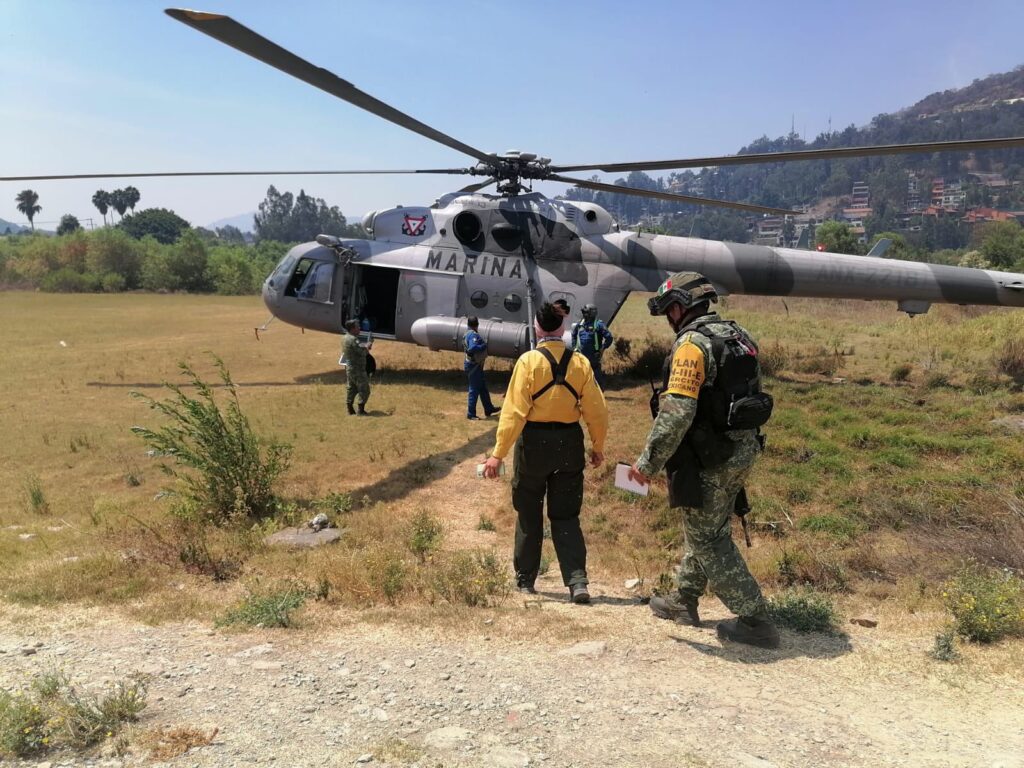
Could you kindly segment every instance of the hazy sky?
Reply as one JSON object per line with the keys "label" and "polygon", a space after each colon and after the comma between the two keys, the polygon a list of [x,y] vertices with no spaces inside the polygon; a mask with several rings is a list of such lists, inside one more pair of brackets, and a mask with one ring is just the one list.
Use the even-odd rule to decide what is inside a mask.
{"label": "hazy sky", "polygon": [[[925,95],[1024,64],[1024,4],[1020,0],[807,2],[562,1],[468,2],[349,2],[202,0],[201,10],[225,13],[292,51],[428,124],[485,151],[520,149],[551,157],[558,163],[610,162],[733,153],[759,135],[779,136],[794,126],[809,139],[827,128],[866,123],[873,115],[906,107]],[[138,171],[459,167],[470,159],[359,110],[171,20],[152,0],[0,0],[0,175]],[[32,183],[43,208],[36,221],[51,229],[63,213],[100,219],[90,200],[94,191],[134,184],[142,193],[141,207],[168,207],[197,225],[256,209],[268,186],[323,197],[355,221],[370,209],[426,203],[469,182],[463,177],[290,177],[227,179],[128,180]],[[13,200],[26,183],[0,182],[0,218],[25,223]],[[538,187],[551,196],[565,187],[553,184]]]}

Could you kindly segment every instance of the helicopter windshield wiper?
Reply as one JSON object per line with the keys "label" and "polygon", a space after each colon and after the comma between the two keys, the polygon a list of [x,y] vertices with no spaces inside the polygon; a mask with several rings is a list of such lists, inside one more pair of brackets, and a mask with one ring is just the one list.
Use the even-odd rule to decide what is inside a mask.
{"label": "helicopter windshield wiper", "polygon": [[298,79],[393,123],[484,162],[488,162],[493,156],[449,136],[405,114],[357,88],[349,82],[320,67],[316,66],[256,33],[228,16],[174,8],[164,10],[167,15],[215,39]]}
{"label": "helicopter windshield wiper", "polygon": [[1003,149],[1024,146],[1024,136],[992,139],[943,141],[900,145],[879,145],[859,147],[834,148],[747,154],[673,160],[551,166],[553,172],[570,172],[592,170],[611,172],[642,170],[669,170],[673,169],[812,160],[835,159],[855,157],[918,153]]}
{"label": "helicopter windshield wiper", "polygon": [[590,180],[583,180],[552,174],[547,180],[559,181],[584,188],[618,194],[627,194],[677,202],[694,205],[709,205],[719,207],[729,208],[751,212],[778,215],[801,215],[800,211],[749,204],[650,190],[646,190],[603,183]]}

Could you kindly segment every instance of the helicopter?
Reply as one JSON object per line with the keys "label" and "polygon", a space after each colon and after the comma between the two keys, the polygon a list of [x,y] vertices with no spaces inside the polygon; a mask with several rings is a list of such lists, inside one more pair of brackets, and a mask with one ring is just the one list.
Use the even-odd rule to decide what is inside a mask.
{"label": "helicopter", "polygon": [[[893,300],[908,315],[924,313],[935,303],[1024,307],[1024,274],[883,259],[886,240],[865,256],[671,236],[623,230],[605,208],[592,203],[550,198],[531,190],[534,181],[555,181],[586,189],[781,216],[794,216],[800,211],[667,192],[636,189],[564,175],[582,171],[626,172],[950,151],[980,151],[1024,146],[1024,137],[948,141],[646,161],[560,165],[536,153],[513,150],[500,154],[482,151],[421,122],[254,32],[227,15],[167,8],[169,17],[344,101],[474,159],[470,166],[432,169],[287,171],[288,175],[447,174],[481,178],[428,205],[369,212],[362,221],[366,240],[320,235],[315,241],[293,247],[280,261],[261,287],[263,300],[273,317],[301,328],[340,334],[347,318],[360,318],[376,337],[460,352],[468,314],[480,317],[479,329],[492,355],[514,358],[535,345],[532,317],[538,303],[563,299],[572,307],[590,304],[610,323],[633,291],[654,291],[672,273],[695,270],[707,276],[721,294]],[[2,177],[4,181],[169,176],[274,175],[275,171],[201,171]],[[481,191],[494,184],[496,195]]]}

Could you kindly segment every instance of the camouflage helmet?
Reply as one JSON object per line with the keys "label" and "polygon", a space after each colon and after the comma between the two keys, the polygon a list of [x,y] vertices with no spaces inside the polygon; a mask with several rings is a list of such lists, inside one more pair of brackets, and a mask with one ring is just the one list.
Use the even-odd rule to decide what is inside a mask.
{"label": "camouflage helmet", "polygon": [[595,305],[587,302],[581,309],[581,315],[585,320],[590,321],[596,318],[597,314],[597,309]]}
{"label": "camouflage helmet", "polygon": [[649,299],[648,306],[651,315],[664,315],[671,304],[679,302],[685,310],[704,302],[717,302],[718,294],[711,282],[704,276],[695,272],[680,272],[672,275],[661,284],[655,296]]}

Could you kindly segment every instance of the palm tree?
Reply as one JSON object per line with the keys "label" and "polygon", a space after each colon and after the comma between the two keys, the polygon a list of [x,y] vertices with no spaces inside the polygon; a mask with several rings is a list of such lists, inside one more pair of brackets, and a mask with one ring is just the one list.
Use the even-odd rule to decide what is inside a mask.
{"label": "palm tree", "polygon": [[132,186],[128,186],[123,190],[128,207],[129,207],[134,214],[135,205],[139,202],[141,195],[138,189]]}
{"label": "palm tree", "polygon": [[106,216],[110,203],[110,193],[103,190],[99,190],[92,196],[92,204],[100,211],[104,221],[104,225],[106,225]]}
{"label": "palm tree", "polygon": [[128,207],[128,201],[125,189],[118,189],[110,193],[110,204],[118,213],[123,220],[123,216]]}
{"label": "palm tree", "polygon": [[32,190],[28,189],[19,193],[16,197],[17,209],[27,217],[34,232],[34,224],[33,220],[35,215],[43,209],[37,204],[38,198],[38,194]]}

